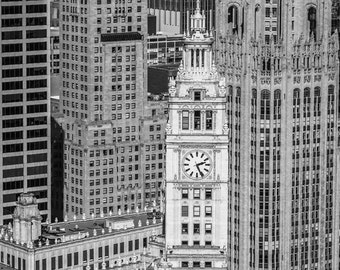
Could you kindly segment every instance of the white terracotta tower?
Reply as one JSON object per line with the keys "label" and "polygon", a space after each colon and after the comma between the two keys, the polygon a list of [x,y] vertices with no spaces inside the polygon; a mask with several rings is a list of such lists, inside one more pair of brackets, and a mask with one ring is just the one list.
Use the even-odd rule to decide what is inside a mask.
{"label": "white terracotta tower", "polygon": [[170,82],[169,118],[166,143],[167,150],[166,183],[166,258],[173,268],[199,267],[207,269],[225,269],[226,261],[228,202],[228,130],[226,120],[226,89],[224,83],[217,72],[213,59],[212,45],[214,40],[205,25],[205,16],[201,14],[199,0],[195,13],[191,17],[191,31],[185,35],[187,36],[184,43],[184,58],[176,78]]}

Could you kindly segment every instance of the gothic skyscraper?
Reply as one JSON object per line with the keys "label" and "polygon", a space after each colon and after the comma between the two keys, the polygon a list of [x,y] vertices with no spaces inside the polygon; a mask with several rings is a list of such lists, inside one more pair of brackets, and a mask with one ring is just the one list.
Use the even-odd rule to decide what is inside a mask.
{"label": "gothic skyscraper", "polygon": [[227,90],[227,112],[230,130],[229,183],[228,254],[228,269],[327,269],[338,269],[338,257],[339,241],[338,237],[339,211],[339,160],[338,139],[338,82],[339,78],[338,47],[338,37],[331,34],[331,0],[319,1],[256,0],[252,1],[238,0],[219,0],[217,8],[217,57],[219,68],[226,78]]}

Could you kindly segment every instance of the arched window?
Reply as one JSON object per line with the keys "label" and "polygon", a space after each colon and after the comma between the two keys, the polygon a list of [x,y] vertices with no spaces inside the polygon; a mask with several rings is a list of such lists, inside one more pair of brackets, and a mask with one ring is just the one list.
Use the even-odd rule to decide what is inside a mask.
{"label": "arched window", "polygon": [[304,98],[309,98],[310,96],[310,88],[305,88],[304,91]]}
{"label": "arched window", "polygon": [[277,100],[281,99],[281,92],[278,88],[276,91],[275,89],[274,95],[274,99]]}
{"label": "arched window", "polygon": [[256,99],[257,97],[257,90],[256,89],[252,89],[252,99]]}
{"label": "arched window", "polygon": [[238,33],[238,21],[239,15],[238,8],[234,5],[232,5],[232,6],[228,8],[228,27],[231,32],[231,33],[236,34]]}
{"label": "arched window", "polygon": [[328,90],[328,95],[334,95],[334,85],[329,85]]}
{"label": "arched window", "polygon": [[320,87],[316,87],[314,91],[314,96],[316,97],[320,97]]}
{"label": "arched window", "polygon": [[274,91],[274,117],[275,121],[277,119],[281,119],[281,90],[278,89]]}
{"label": "arched window", "polygon": [[317,24],[316,17],[316,8],[314,7],[310,7],[308,10],[308,29],[310,36],[314,35],[314,39],[316,36],[316,28]]}
{"label": "arched window", "polygon": [[261,93],[261,104],[260,119],[265,119],[269,120],[270,118],[270,91],[268,90],[262,90]]}

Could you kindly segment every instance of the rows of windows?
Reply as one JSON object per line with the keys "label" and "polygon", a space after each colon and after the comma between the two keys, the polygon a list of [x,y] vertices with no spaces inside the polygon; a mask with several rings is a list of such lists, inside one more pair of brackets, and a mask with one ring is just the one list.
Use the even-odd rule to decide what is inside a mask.
{"label": "rows of windows", "polygon": [[[200,217],[201,215],[201,206],[193,206],[192,211],[192,216],[195,217]],[[181,216],[184,217],[189,217],[189,206],[185,205],[184,204],[181,208]],[[212,217],[212,206],[205,206],[205,207],[204,215],[201,216],[208,217]]]}
{"label": "rows of windows", "polygon": [[[192,234],[200,234],[201,232],[201,224],[199,223],[193,223],[192,230]],[[189,226],[191,226],[187,223],[182,223],[181,226],[181,233],[184,234],[189,234]],[[212,234],[212,223],[205,223],[204,226],[204,233],[207,234]]]}
{"label": "rows of windows", "polygon": [[[108,245],[102,247],[98,247],[95,260],[95,252],[94,247],[88,250],[84,250],[81,254],[80,252],[69,253],[64,257],[63,255],[55,256],[51,257],[50,262],[51,270],[62,269],[66,267],[78,266],[80,264],[85,264],[99,260],[107,259],[111,256],[139,250],[147,247],[147,238],[143,238],[142,242],[142,246],[140,246],[140,239],[130,240],[126,243],[124,242],[116,243],[111,247]],[[47,269],[47,259],[40,260],[35,260],[35,270],[42,270]],[[119,264],[116,260],[114,264]],[[3,256],[3,253],[0,254]],[[82,254],[82,257],[79,256]],[[21,270],[25,270],[24,268]],[[3,260],[0,261],[4,262]]]}
{"label": "rows of windows", "polygon": [[213,113],[210,109],[204,112],[200,110],[195,110],[191,112],[192,111],[187,110],[183,110],[182,113],[182,130],[187,130],[191,129],[196,130],[201,130],[203,129],[208,130],[212,130],[213,128]]}
{"label": "rows of windows", "polygon": [[212,198],[212,189],[208,188],[203,191],[201,189],[195,188],[191,193],[191,190],[190,189],[190,193],[188,188],[183,188],[182,191],[182,199],[187,199],[191,198],[196,199],[200,199],[211,200]]}

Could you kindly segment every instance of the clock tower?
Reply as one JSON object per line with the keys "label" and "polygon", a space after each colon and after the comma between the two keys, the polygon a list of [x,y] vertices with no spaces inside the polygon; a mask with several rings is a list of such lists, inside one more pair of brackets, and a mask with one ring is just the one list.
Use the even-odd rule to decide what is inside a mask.
{"label": "clock tower", "polygon": [[171,80],[169,84],[169,118],[166,143],[167,148],[166,185],[166,252],[167,262],[171,264],[173,268],[194,268],[217,269],[226,267],[226,263],[228,204],[228,125],[226,121],[226,86],[217,71],[213,59],[213,37],[206,28],[205,15],[200,12],[200,1],[197,1],[197,7],[195,12],[191,17],[191,28],[184,41],[184,56],[178,72],[176,80]]}

